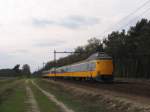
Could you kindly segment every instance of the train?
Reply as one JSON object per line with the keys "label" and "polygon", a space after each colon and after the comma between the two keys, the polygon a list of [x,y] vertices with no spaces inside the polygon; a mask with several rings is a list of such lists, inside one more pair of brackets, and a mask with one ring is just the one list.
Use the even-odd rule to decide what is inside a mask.
{"label": "train", "polygon": [[93,54],[86,59],[82,61],[69,65],[64,66],[56,68],[53,68],[47,71],[44,71],[43,74],[44,74],[43,77],[51,78],[55,78],[76,79],[88,80],[105,81],[113,81],[114,77],[113,72],[113,62],[112,57],[103,52],[98,52]]}

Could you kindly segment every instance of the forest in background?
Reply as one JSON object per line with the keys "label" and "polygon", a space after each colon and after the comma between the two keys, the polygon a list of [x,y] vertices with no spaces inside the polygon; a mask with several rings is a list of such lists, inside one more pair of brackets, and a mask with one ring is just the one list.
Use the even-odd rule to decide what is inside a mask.
{"label": "forest in background", "polygon": [[19,64],[18,64],[16,65],[12,68],[2,69],[0,69],[0,77],[31,77],[31,75],[30,66],[28,64],[24,64],[21,69]]}

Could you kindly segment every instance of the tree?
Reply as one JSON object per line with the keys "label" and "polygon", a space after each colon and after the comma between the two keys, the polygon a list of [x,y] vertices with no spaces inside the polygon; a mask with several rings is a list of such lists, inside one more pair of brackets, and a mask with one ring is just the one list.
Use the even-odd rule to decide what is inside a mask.
{"label": "tree", "polygon": [[108,35],[108,38],[104,40],[105,47],[105,51],[114,57],[115,70],[115,74],[118,74],[118,76],[128,77],[145,78],[149,78],[150,76],[150,69],[149,71],[150,62],[150,22],[146,19],[142,19],[141,21],[137,22],[137,24],[136,25],[131,27],[127,32],[126,34],[124,30],[121,32],[117,31],[112,33]]}
{"label": "tree", "polygon": [[92,38],[88,40],[88,43],[85,47],[85,51],[88,52],[89,56],[90,55],[94,53],[97,52],[98,48],[100,48],[101,44],[101,40],[96,38]]}
{"label": "tree", "polygon": [[20,73],[20,68],[19,70],[20,65],[18,64],[16,65],[15,65],[13,69],[11,70],[13,70],[17,73]]}
{"label": "tree", "polygon": [[30,77],[31,73],[30,70],[30,66],[28,64],[24,64],[22,67],[22,71],[23,75],[28,76],[26,77]]}

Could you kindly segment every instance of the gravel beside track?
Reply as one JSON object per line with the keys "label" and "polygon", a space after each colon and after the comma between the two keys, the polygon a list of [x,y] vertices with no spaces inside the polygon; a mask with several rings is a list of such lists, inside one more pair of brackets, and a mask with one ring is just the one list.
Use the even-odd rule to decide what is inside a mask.
{"label": "gravel beside track", "polygon": [[91,81],[82,81],[66,80],[58,80],[58,81],[66,83],[76,84],[77,85],[81,85],[85,87],[89,87],[101,90],[106,90],[114,92],[122,93],[123,94],[127,94],[133,96],[137,96],[150,99],[150,81],[148,80],[140,80],[142,81],[138,80],[115,80],[114,82],[110,83],[99,82]]}
{"label": "gravel beside track", "polygon": [[[115,108],[127,108],[123,110],[126,112],[129,112],[138,109],[139,112],[150,112],[150,85],[149,81],[145,82],[147,81],[141,82],[143,81],[126,81],[128,80],[122,81],[118,80],[112,83],[96,82],[83,81],[65,80],[55,80],[57,81],[49,80],[44,80],[49,82],[58,84],[64,86],[64,88],[71,88],[70,91],[75,91],[75,93],[85,93],[90,94],[93,96],[95,95],[102,98],[100,99],[105,102],[103,103],[108,103],[108,105],[112,105],[110,107]],[[121,110],[123,109],[119,109]]]}

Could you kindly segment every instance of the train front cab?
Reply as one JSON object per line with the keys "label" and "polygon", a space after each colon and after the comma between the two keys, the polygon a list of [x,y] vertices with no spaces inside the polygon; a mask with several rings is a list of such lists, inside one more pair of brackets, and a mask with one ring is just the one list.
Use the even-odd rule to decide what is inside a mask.
{"label": "train front cab", "polygon": [[104,58],[99,58],[96,62],[96,80],[109,81],[113,81],[114,78],[113,73],[113,62],[111,57],[104,57],[106,58],[102,57]]}

